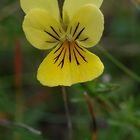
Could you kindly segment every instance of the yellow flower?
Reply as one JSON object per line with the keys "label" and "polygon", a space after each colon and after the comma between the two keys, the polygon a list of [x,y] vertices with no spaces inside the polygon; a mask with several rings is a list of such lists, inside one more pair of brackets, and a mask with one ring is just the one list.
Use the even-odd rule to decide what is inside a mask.
{"label": "yellow flower", "polygon": [[48,55],[43,61],[39,67],[37,74],[37,78],[43,85],[52,86],[64,85],[65,86],[71,86],[72,84],[79,83],[95,79],[102,74],[104,67],[100,59],[95,55],[89,52],[86,48],[88,48],[96,45],[101,38],[104,27],[104,18],[99,8],[103,0],[65,0],[62,13],[63,17],[61,19],[57,0],[21,0],[21,6],[26,14],[23,24],[23,29],[25,33],[27,40],[35,47],[42,50],[49,49],[55,47]]}

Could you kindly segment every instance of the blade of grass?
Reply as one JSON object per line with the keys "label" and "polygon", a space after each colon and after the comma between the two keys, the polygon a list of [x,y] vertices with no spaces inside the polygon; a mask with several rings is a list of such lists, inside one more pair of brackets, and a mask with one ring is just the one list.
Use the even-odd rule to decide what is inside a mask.
{"label": "blade of grass", "polygon": [[117,67],[123,71],[129,76],[136,81],[140,83],[140,76],[139,76],[132,71],[123,64],[117,59],[112,55],[105,49],[100,45],[99,44],[98,48],[111,62],[112,60],[112,64],[113,62]]}

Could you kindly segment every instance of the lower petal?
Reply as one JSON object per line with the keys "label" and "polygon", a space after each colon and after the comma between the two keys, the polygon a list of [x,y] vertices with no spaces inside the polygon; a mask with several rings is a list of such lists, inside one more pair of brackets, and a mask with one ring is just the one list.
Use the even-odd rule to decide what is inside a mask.
{"label": "lower petal", "polygon": [[53,50],[50,53],[44,60],[39,67],[37,75],[38,80],[43,84],[43,85],[52,87],[55,86],[61,85],[66,86],[70,86],[74,84],[88,81],[92,80],[96,78],[100,75],[102,74],[104,67],[100,59],[95,55],[91,53],[87,50],[81,47],[77,44],[66,41],[64,43],[60,44]]}

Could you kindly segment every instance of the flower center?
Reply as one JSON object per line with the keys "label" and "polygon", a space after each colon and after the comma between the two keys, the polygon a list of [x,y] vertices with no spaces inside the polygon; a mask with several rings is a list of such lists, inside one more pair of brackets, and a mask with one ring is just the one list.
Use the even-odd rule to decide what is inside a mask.
{"label": "flower center", "polygon": [[68,36],[70,35],[65,34],[64,37],[61,37],[60,42],[65,42],[66,41],[70,42],[74,42],[72,37]]}
{"label": "flower center", "polygon": [[50,26],[50,30],[46,31],[45,29],[44,32],[47,33],[52,39],[52,41],[45,41],[48,43],[59,43],[59,47],[54,51],[54,59],[53,57],[54,64],[55,64],[62,69],[63,68],[65,64],[72,63],[72,65],[75,64],[78,66],[84,63],[88,63],[87,59],[85,58],[86,52],[86,50],[78,44],[78,41],[83,42],[88,40],[90,38],[88,37],[83,35],[86,28],[84,27],[78,22],[75,26],[70,26],[65,32],[65,33],[59,29],[55,28],[52,26]]}
{"label": "flower center", "polygon": [[84,27],[78,22],[78,23],[74,25],[76,26],[69,26],[67,30],[64,30],[64,33],[60,28],[56,28],[51,25],[49,30],[44,30],[45,33],[51,37],[50,40],[45,41],[48,43],[54,43],[61,42],[59,43],[67,41],[72,42],[77,42],[77,40],[81,42],[83,42],[89,40],[89,37],[83,35],[85,31],[86,27]]}
{"label": "flower center", "polygon": [[65,35],[65,40],[69,40],[67,41],[72,42],[73,41],[71,37],[67,35]]}

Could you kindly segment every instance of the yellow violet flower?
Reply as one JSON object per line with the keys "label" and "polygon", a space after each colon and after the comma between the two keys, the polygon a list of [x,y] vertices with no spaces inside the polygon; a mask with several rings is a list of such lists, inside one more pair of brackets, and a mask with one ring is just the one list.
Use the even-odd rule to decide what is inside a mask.
{"label": "yellow violet flower", "polygon": [[104,67],[100,59],[95,55],[90,52],[85,48],[87,48],[94,46],[98,43],[102,35],[104,27],[104,18],[99,8],[103,0],[65,0],[62,13],[63,17],[61,19],[57,0],[20,0],[22,8],[26,14],[23,24],[23,29],[25,33],[27,40],[35,47],[42,50],[49,49],[55,47],[48,55],[43,61],[39,67],[37,74],[37,78],[43,85],[52,86],[64,85],[65,86],[71,86],[72,84],[79,83],[95,79],[102,74]]}

